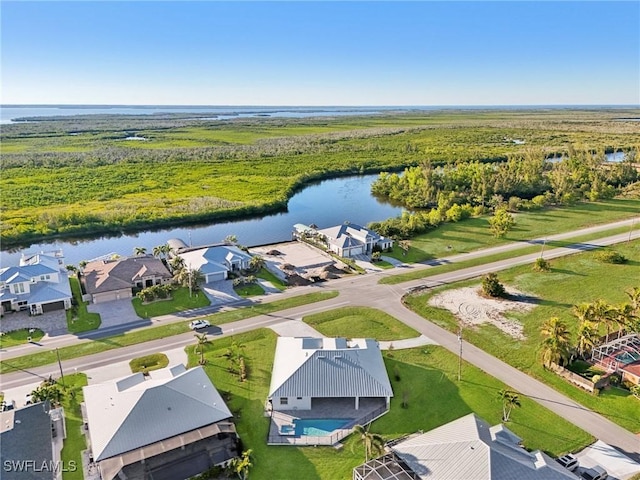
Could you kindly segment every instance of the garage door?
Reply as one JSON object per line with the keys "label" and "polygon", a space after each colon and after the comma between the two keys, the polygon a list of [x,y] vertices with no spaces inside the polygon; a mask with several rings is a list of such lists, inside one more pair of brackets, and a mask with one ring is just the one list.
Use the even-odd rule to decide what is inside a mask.
{"label": "garage door", "polygon": [[214,282],[217,281],[221,281],[225,279],[225,272],[217,272],[215,273],[207,274],[206,277],[206,283]]}
{"label": "garage door", "polygon": [[42,309],[43,313],[44,313],[57,310],[64,310],[65,306],[64,301],[57,301],[59,302],[55,302],[42,305]]}

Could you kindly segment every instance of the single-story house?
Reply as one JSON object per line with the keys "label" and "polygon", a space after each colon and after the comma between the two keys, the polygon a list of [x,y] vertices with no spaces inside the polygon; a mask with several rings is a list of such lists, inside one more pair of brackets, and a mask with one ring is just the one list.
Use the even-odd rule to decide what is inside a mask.
{"label": "single-story house", "polygon": [[173,277],[162,261],[150,255],[138,255],[131,257],[91,261],[83,269],[82,281],[87,294],[91,295],[91,302],[96,303],[133,297],[132,288],[142,289],[155,285],[170,283]]}
{"label": "single-story house", "polygon": [[315,399],[351,399],[354,408],[358,410],[361,399],[370,398],[383,399],[387,410],[393,393],[379,346],[374,339],[317,338],[305,337],[280,337],[277,341],[268,401],[274,411],[302,410],[312,410]]}
{"label": "single-story house", "polygon": [[342,225],[316,230],[314,234],[310,227],[298,224],[295,227],[294,235],[298,232],[304,236],[312,235],[326,243],[328,249],[340,256],[345,257],[351,257],[359,255],[371,255],[376,249],[385,250],[393,246],[393,240],[380,235],[373,231],[359,225],[352,223],[346,223]]}
{"label": "single-story house", "polygon": [[392,444],[385,455],[357,467],[353,470],[353,480],[433,480],[456,479],[495,480],[530,479],[551,480],[568,480],[579,478],[539,450],[530,452],[521,446],[521,439],[502,424],[491,426],[475,414],[472,413],[427,432],[415,434]]}
{"label": "single-story house", "polygon": [[84,407],[90,442],[91,456],[104,480],[125,478],[129,480],[182,480],[199,474],[216,465],[224,464],[238,455],[238,440],[231,413],[217,390],[201,367],[187,370],[182,364],[154,371],[147,377],[139,373],[117,380],[84,387]]}
{"label": "single-story house", "polygon": [[640,385],[640,334],[635,333],[631,333],[612,340],[606,343],[597,346],[592,350],[591,361],[598,367],[609,373],[616,373],[621,375],[622,380],[636,385]]}
{"label": "single-story house", "polygon": [[249,269],[252,256],[235,246],[224,244],[219,244],[201,248],[179,252],[178,256],[182,258],[186,267],[190,269],[199,270],[205,276],[205,283],[208,283],[227,279],[229,273]]}
{"label": "single-story house", "polygon": [[68,275],[63,263],[61,250],[55,252],[43,252],[36,254],[23,254],[18,266],[7,267],[0,269],[0,304],[2,313],[13,311],[27,310],[30,314],[35,315],[57,310],[64,310],[72,307],[72,295]]}
{"label": "single-story house", "polygon": [[[0,443],[2,447],[0,451],[0,477],[4,480],[56,480],[58,471],[64,466],[54,461],[53,442],[54,435],[64,435],[55,428],[61,423],[52,421],[49,402],[42,402],[17,409],[7,409],[0,412]],[[65,465],[71,470],[75,465]],[[58,414],[59,421],[63,418]]]}

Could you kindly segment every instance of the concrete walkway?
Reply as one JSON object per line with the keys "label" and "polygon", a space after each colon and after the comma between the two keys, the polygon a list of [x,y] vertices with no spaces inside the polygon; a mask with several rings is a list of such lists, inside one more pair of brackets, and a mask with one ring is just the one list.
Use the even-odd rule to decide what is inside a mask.
{"label": "concrete walkway", "polygon": [[378,342],[381,350],[393,350],[406,349],[418,347],[428,345],[438,345],[438,343],[430,338],[426,336],[421,334],[420,336],[413,338],[401,340],[389,341],[382,341]]}

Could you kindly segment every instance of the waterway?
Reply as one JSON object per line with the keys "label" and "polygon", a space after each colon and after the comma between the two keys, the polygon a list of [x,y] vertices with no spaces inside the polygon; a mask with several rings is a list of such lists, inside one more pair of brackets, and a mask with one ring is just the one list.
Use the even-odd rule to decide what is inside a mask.
{"label": "waterway", "polygon": [[145,247],[150,253],[154,247],[166,243],[169,238],[180,238],[188,244],[199,245],[221,242],[227,235],[236,235],[240,244],[250,246],[275,243],[290,240],[294,224],[298,223],[309,224],[314,223],[320,228],[341,224],[347,221],[363,225],[373,221],[379,221],[400,215],[403,209],[378,199],[371,195],[371,185],[378,175],[362,175],[326,180],[311,184],[293,196],[289,201],[287,211],[252,219],[142,232],[115,236],[100,236],[69,240],[60,240],[35,244],[23,249],[17,249],[0,252],[0,263],[3,267],[18,264],[22,252],[49,251],[53,249],[62,249],[65,257],[65,263],[72,264],[114,252],[123,255],[131,255],[136,247]]}

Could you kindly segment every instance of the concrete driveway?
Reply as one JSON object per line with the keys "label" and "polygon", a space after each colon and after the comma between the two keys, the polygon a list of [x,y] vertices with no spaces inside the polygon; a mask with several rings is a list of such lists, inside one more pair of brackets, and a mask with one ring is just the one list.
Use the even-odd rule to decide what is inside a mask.
{"label": "concrete driveway", "polygon": [[94,304],[89,304],[87,308],[89,312],[99,313],[101,317],[101,324],[99,329],[102,329],[126,324],[140,320],[133,307],[131,299],[122,299]]}
{"label": "concrete driveway", "polygon": [[242,299],[242,297],[238,296],[233,288],[233,284],[231,280],[225,280],[221,281],[211,282],[200,286],[201,289],[209,299],[212,306],[221,305],[232,303]]}

